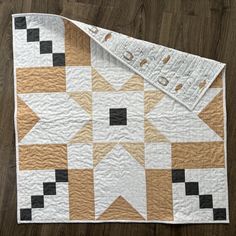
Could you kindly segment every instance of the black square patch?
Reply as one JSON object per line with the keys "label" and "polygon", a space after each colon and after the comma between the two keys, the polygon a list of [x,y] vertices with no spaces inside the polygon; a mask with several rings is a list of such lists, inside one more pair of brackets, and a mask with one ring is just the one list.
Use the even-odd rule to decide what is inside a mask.
{"label": "black square patch", "polygon": [[36,29],[27,29],[27,42],[35,42],[39,41],[39,30],[38,28]]}
{"label": "black square patch", "polygon": [[52,41],[40,41],[40,54],[47,54],[52,53]]}
{"label": "black square patch", "polygon": [[46,182],[48,183],[43,183],[43,189],[44,195],[56,195],[56,183],[54,182]]}
{"label": "black square patch", "polygon": [[214,220],[226,220],[226,209],[224,208],[216,208],[212,210],[214,211],[213,212]]}
{"label": "black square patch", "polygon": [[125,108],[111,108],[110,111],[110,123],[111,127],[113,125],[127,125],[127,109]]}
{"label": "black square patch", "polygon": [[23,221],[31,221],[32,219],[32,213],[30,208],[28,209],[20,209],[20,219]]}
{"label": "black square patch", "polygon": [[172,172],[172,182],[174,183],[178,183],[185,182],[185,170],[183,169],[173,169]]}
{"label": "black square patch", "polygon": [[15,29],[26,29],[27,27],[26,22],[26,18],[24,17],[16,17],[15,20]]}
{"label": "black square patch", "polygon": [[65,66],[65,54],[63,53],[53,53],[53,66]]}
{"label": "black square patch", "polygon": [[200,204],[200,208],[213,208],[213,202],[212,195],[201,195],[199,196]]}
{"label": "black square patch", "polygon": [[198,182],[186,182],[185,185],[186,195],[199,195],[199,189]]}
{"label": "black square patch", "polygon": [[44,196],[40,195],[36,195],[38,196],[31,196],[31,204],[32,208],[44,208]]}
{"label": "black square patch", "polygon": [[56,170],[55,175],[56,173],[56,182],[68,182],[68,170]]}

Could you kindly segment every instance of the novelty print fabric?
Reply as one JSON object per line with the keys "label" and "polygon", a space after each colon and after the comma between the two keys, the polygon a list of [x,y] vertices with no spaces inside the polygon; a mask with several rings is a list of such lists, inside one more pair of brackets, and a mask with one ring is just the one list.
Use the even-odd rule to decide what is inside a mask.
{"label": "novelty print fabric", "polygon": [[[15,81],[15,109],[17,164],[18,223],[52,222],[99,222],[104,221],[139,222],[194,223],[214,223],[228,222],[228,204],[225,139],[224,88],[224,76],[222,64],[190,55],[193,60],[182,72],[178,69],[179,74],[184,73],[177,82],[165,78],[166,73],[170,79],[174,68],[173,61],[177,61],[183,53],[177,51],[169,54],[159,53],[162,76],[153,81],[148,69],[154,59],[147,56],[136,64],[131,63],[139,57],[140,45],[147,45],[140,56],[145,55],[145,49],[151,54],[150,44],[122,35],[66,19],[59,16],[36,14],[19,14],[13,16],[13,38]],[[132,40],[132,48],[138,50],[124,50],[123,40]],[[196,71],[197,65],[206,65],[207,70]],[[185,76],[188,68],[194,73],[191,78]],[[193,99],[183,104],[191,92]],[[124,59],[118,59],[122,54]],[[155,71],[161,70],[155,66]],[[161,85],[156,87],[156,81]]]}

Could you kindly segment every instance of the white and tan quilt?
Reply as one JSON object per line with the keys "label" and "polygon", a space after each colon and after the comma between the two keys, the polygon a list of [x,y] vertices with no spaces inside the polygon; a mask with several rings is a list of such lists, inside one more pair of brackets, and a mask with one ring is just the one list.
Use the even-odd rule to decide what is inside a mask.
{"label": "white and tan quilt", "polygon": [[14,62],[16,150],[17,172],[17,216],[19,223],[65,222],[150,222],[177,223],[229,223],[226,160],[226,120],[225,97],[225,64],[126,36],[121,34],[54,15],[42,14],[17,14],[12,17]]}

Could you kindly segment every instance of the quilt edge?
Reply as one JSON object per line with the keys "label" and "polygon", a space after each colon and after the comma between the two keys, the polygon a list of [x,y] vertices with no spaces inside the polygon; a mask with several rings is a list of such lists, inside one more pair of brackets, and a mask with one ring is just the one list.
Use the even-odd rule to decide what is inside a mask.
{"label": "quilt edge", "polygon": [[17,222],[18,224],[20,220],[19,211],[19,204],[18,206],[19,201],[18,190],[19,178],[18,173],[19,175],[19,144],[18,137],[17,118],[17,108],[18,108],[17,104],[17,100],[16,81],[16,72],[15,59],[14,61],[15,55],[15,46],[14,27],[14,23],[13,18],[14,20],[14,15],[12,15],[12,40],[13,58],[13,74],[14,98],[14,124],[15,138],[15,142],[16,160],[16,190],[17,206]]}

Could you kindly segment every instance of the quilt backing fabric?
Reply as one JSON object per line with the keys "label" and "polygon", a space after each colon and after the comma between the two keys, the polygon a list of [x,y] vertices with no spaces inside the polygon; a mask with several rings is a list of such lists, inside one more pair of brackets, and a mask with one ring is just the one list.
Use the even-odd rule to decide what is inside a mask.
{"label": "quilt backing fabric", "polygon": [[153,222],[176,223],[229,223],[226,160],[226,144],[225,81],[224,64],[211,60],[129,37],[118,33],[70,20],[60,16],[41,14],[17,14],[12,17],[14,61],[16,148],[17,164],[17,214],[19,223],[62,222]]}

